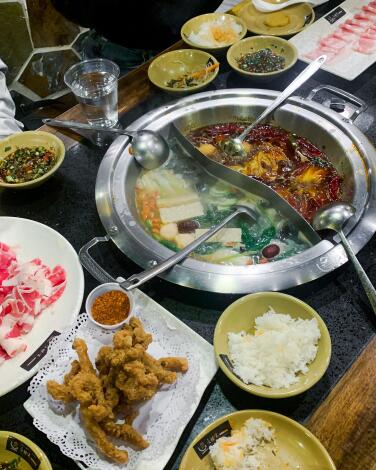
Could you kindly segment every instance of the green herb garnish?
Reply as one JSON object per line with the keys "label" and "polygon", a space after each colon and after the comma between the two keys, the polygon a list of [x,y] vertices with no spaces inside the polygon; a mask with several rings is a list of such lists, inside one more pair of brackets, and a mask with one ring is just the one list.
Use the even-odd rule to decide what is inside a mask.
{"label": "green herb garnish", "polygon": [[8,155],[0,161],[0,181],[13,184],[21,183],[33,180],[42,176],[50,170],[54,165],[56,161],[55,155],[44,147],[40,146],[38,147],[30,147],[20,148]]}

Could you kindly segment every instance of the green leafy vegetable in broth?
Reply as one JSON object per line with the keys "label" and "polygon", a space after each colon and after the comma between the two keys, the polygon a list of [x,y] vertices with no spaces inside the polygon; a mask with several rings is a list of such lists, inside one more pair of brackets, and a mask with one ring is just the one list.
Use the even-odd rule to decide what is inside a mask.
{"label": "green leafy vegetable in broth", "polygon": [[271,262],[291,256],[306,249],[310,244],[294,232],[293,228],[285,229],[290,226],[266,201],[257,196],[245,192],[205,173],[196,166],[189,166],[177,158],[167,167],[142,172],[138,178],[136,186],[136,204],[139,216],[146,231],[163,245],[174,251],[181,250],[234,211],[234,206],[238,204],[249,206],[259,215],[256,222],[245,216],[240,216],[234,219],[210,239],[198,247],[191,256],[201,261],[218,264],[237,265],[249,265]]}

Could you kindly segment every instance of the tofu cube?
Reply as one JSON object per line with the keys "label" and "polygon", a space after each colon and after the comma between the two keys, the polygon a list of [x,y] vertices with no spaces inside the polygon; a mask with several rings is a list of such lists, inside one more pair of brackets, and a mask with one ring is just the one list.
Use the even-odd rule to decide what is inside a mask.
{"label": "tofu cube", "polygon": [[161,219],[164,224],[186,220],[195,217],[202,216],[204,213],[203,207],[199,199],[198,201],[187,204],[170,207],[160,208],[159,210]]}
{"label": "tofu cube", "polygon": [[[240,228],[223,228],[208,240],[206,241],[209,242],[231,243],[241,243],[241,237],[242,233]],[[208,229],[195,229],[195,237],[196,239],[208,231]]]}

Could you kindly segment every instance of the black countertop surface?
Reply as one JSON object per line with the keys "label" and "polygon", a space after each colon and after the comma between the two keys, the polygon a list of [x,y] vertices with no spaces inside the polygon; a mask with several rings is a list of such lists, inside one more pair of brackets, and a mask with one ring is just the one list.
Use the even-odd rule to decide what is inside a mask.
{"label": "black countertop surface", "polygon": [[[182,453],[194,436],[213,420],[234,410],[254,408],[262,408],[280,412],[303,423],[359,355],[376,330],[374,316],[352,267],[348,264],[321,279],[290,290],[290,293],[305,301],[318,311],[326,323],[332,339],[332,358],[326,374],[313,388],[299,396],[282,400],[267,400],[250,395],[238,389],[219,371],[207,390],[194,416],[182,435],[176,450],[165,469],[177,469]],[[76,250],[93,237],[105,234],[97,213],[95,203],[95,183],[97,170],[105,151],[85,141],[76,145],[68,151],[64,162],[57,174],[42,186],[30,191],[0,191],[0,215],[29,218],[50,226],[67,238]],[[229,295],[207,294],[173,285],[158,278],[143,286],[143,290],[211,343],[216,322],[222,311],[238,297]],[[0,429],[17,432],[30,438],[45,451],[55,470],[65,470],[77,468],[74,462],[67,458],[40,432],[33,427],[32,420],[23,407],[28,395],[26,383],[0,399]],[[305,96],[314,87],[321,83],[331,84],[351,92],[368,103],[368,110],[356,120],[356,124],[372,141],[376,141],[375,113],[376,95],[376,65],[370,68],[354,81],[348,82],[323,71],[319,72],[300,89],[298,95]],[[94,251],[97,260],[111,273],[125,277],[141,270],[112,244]],[[259,88],[258,84],[242,79],[224,66],[212,88],[254,87]],[[124,126],[146,112],[170,100],[170,95],[157,94],[125,115],[122,119]],[[372,281],[376,282],[375,236],[357,256],[368,273]],[[304,65],[299,62],[288,74],[267,84],[267,88],[281,90],[300,72]],[[92,277],[85,272],[85,295],[98,284]],[[321,7],[321,12],[329,10],[328,5]],[[329,2],[333,7],[340,2]]]}

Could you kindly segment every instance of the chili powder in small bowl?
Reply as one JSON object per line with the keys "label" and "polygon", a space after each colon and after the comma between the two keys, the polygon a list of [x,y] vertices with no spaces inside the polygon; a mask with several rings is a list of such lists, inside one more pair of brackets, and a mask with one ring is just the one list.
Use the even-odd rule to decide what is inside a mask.
{"label": "chili powder in small bowl", "polygon": [[123,325],[132,316],[133,308],[133,298],[131,292],[126,292],[116,283],[107,283],[98,286],[93,290],[89,294],[86,301],[86,310],[91,320],[97,325],[106,329],[115,329]]}

